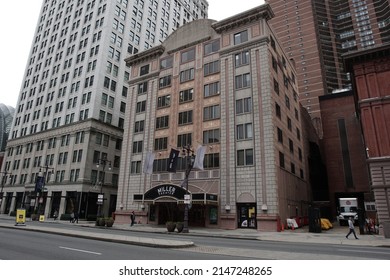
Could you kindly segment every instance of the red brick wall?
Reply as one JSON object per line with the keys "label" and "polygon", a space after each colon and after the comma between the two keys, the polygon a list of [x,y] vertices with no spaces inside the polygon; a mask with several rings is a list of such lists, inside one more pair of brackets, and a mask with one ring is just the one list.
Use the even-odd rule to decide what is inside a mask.
{"label": "red brick wall", "polygon": [[[324,133],[321,142],[324,153],[324,159],[327,169],[331,209],[336,216],[336,208],[335,193],[344,193],[369,192],[369,186],[368,168],[366,162],[365,147],[363,143],[363,138],[359,122],[355,112],[354,98],[352,93],[342,93],[324,97],[320,101],[321,115],[323,123],[323,129]],[[341,141],[339,133],[338,120],[343,118],[345,123],[352,176],[353,185],[348,187],[346,184],[341,145]]]}

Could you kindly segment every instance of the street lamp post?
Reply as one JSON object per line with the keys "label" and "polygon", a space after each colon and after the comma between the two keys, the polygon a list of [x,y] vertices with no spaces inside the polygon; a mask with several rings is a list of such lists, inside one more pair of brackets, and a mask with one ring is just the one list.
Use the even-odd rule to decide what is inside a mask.
{"label": "street lamp post", "polygon": [[[44,165],[46,166],[40,166],[40,170],[39,170],[36,188],[37,194],[36,199],[41,198],[43,199],[43,192],[45,191],[45,187],[48,174],[48,171],[51,170],[53,175],[54,171],[54,168],[48,166],[48,164]],[[44,169],[44,173],[43,176],[39,176],[40,173],[41,175],[41,170]],[[38,206],[39,207],[38,212],[41,212],[40,211],[40,209],[41,203],[37,202],[39,203]],[[43,212],[42,214],[44,214],[44,209]],[[43,204],[43,200],[42,202]]]}
{"label": "street lamp post", "polygon": [[1,189],[0,193],[1,197],[0,198],[0,215],[2,212],[2,202],[4,198],[3,191],[4,185],[8,175],[12,175],[12,174],[6,171],[2,172],[0,172],[0,174],[3,174],[1,182]]}
{"label": "street lamp post", "polygon": [[98,196],[97,205],[98,203],[97,218],[98,218],[102,216],[101,214],[101,210],[103,205],[104,200],[103,195],[103,188],[105,176],[105,170],[107,163],[109,172],[111,169],[111,161],[107,160],[106,158],[102,158],[97,160],[96,167],[99,168],[101,164],[102,166],[102,174],[100,182],[100,192]]}
{"label": "street lamp post", "polygon": [[[194,164],[194,159],[195,157],[194,152],[191,148],[190,145],[184,146],[182,150],[186,160],[185,181],[186,192],[188,196],[188,184],[189,176]],[[183,228],[182,232],[185,233],[189,233],[188,222],[189,203],[189,199],[185,199],[184,201],[185,205],[184,214]]]}

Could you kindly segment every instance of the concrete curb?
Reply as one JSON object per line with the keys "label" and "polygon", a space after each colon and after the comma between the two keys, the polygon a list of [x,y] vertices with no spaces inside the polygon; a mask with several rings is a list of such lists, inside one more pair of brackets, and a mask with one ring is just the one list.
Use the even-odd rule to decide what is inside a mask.
{"label": "concrete curb", "polygon": [[78,231],[63,229],[53,229],[42,227],[37,227],[29,225],[17,225],[1,224],[0,222],[0,227],[4,228],[8,228],[46,233],[57,234],[61,235],[81,238],[98,240],[102,241],[119,243],[142,246],[148,247],[161,248],[185,248],[193,246],[195,244],[191,241],[178,241],[162,239],[148,238],[125,236],[121,235],[98,233],[90,233],[92,232],[85,233]]}

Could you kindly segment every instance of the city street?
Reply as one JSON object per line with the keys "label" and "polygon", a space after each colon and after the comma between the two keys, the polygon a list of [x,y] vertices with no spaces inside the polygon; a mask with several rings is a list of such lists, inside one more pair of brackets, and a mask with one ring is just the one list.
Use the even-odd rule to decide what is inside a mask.
{"label": "city street", "polygon": [[357,245],[353,246],[336,244],[331,244],[272,241],[263,241],[254,239],[240,238],[207,237],[203,236],[176,234],[167,234],[116,229],[104,229],[88,226],[81,226],[65,223],[47,223],[27,222],[26,229],[30,226],[60,230],[72,230],[73,234],[82,233],[90,236],[98,234],[103,234],[107,236],[137,237],[154,240],[171,240],[193,242],[194,246],[183,248],[153,248],[113,242],[108,242],[84,238],[24,230],[20,227],[10,228],[0,228],[0,259],[23,260],[35,260],[39,259],[56,260],[76,259],[85,260],[156,259],[183,259],[187,260],[196,259],[271,259],[286,260],[290,259],[331,260],[337,259],[344,260],[390,260],[390,249],[385,247],[361,246]]}

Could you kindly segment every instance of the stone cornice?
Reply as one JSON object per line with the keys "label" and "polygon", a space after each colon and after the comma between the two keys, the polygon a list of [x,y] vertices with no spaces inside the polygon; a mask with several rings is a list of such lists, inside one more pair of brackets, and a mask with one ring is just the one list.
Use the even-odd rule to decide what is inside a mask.
{"label": "stone cornice", "polygon": [[66,125],[61,126],[44,131],[28,135],[18,138],[8,140],[7,144],[7,148],[34,142],[44,140],[55,137],[59,137],[68,134],[73,134],[77,132],[84,131],[86,132],[91,131],[106,131],[110,130],[110,135],[118,137],[123,137],[123,129],[114,126],[106,123],[103,123],[95,119],[90,118],[85,120]]}
{"label": "stone cornice", "polygon": [[265,4],[260,6],[259,6],[244,12],[225,19],[212,24],[212,26],[217,33],[221,33],[230,29],[236,28],[243,25],[248,25],[249,23],[257,21],[261,19],[269,20],[273,18],[274,14],[269,4]]}
{"label": "stone cornice", "polygon": [[164,53],[165,49],[162,45],[159,45],[155,47],[149,49],[133,55],[125,59],[126,65],[129,67],[138,64],[142,63],[143,61],[147,61],[152,59],[155,57],[160,56]]}

